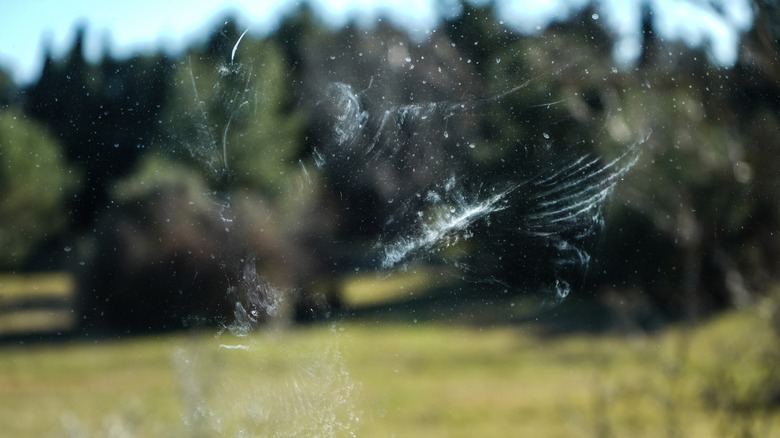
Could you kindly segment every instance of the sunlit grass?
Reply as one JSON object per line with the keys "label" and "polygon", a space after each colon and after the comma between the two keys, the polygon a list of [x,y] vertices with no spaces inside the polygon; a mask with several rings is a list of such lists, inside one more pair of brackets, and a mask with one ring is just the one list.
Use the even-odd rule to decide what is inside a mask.
{"label": "sunlit grass", "polygon": [[[87,338],[60,344],[21,346],[6,345],[0,355],[0,436],[347,436],[562,436],[780,436],[780,415],[770,402],[779,390],[777,334],[769,327],[777,302],[769,300],[759,306],[720,317],[694,328],[681,325],[653,335],[574,335],[547,337],[539,333],[536,325],[508,325],[376,323],[370,318],[278,332],[258,332],[245,339],[214,331],[114,340]],[[344,282],[351,306],[368,306],[412,298],[437,281],[429,272],[410,272],[394,277],[357,276]],[[70,294],[70,277],[55,275],[35,277],[2,276],[2,296],[22,299],[46,290]],[[51,312],[36,319],[24,312],[6,313],[0,321],[17,331],[31,324],[52,327]]]}
{"label": "sunlit grass", "polygon": [[69,297],[74,289],[74,281],[71,274],[63,272],[55,272],[53,273],[39,273],[23,275],[15,274],[0,274],[0,303],[24,298],[47,297]]}
{"label": "sunlit grass", "polygon": [[[535,334],[530,327],[467,328],[462,326],[398,324],[347,323],[316,326],[278,333],[260,332],[244,339],[208,332],[119,340],[88,340],[65,344],[6,347],[0,356],[0,436],[102,436],[125,433],[134,436],[298,436],[333,435],[457,437],[486,436],[720,436],[733,433],[737,418],[755,422],[754,436],[780,436],[780,418],[776,409],[761,415],[740,416],[723,406],[708,403],[708,397],[738,400],[741,392],[749,395],[768,364],[759,360],[776,339],[765,319],[753,311],[740,311],[709,321],[695,329],[678,327],[650,336],[576,335],[548,338]],[[724,375],[735,381],[727,385]]]}
{"label": "sunlit grass", "polygon": [[344,277],[340,283],[341,298],[344,304],[353,307],[358,307],[382,304],[400,300],[406,300],[418,296],[433,286],[442,286],[452,283],[454,278],[448,275],[446,270],[422,267],[417,267],[406,271],[402,271],[384,275],[370,272],[350,275]]}
{"label": "sunlit grass", "polygon": [[73,276],[64,272],[51,272],[53,273],[17,274],[0,274],[0,336],[21,333],[32,333],[41,331],[52,332],[72,330],[76,322],[76,316],[71,307],[71,303],[75,286]]}
{"label": "sunlit grass", "polygon": [[69,309],[60,309],[56,310],[27,310],[4,314],[0,314],[0,335],[14,333],[31,333],[42,330],[47,331],[58,331],[63,332],[72,330],[75,325],[76,319],[75,313]]}

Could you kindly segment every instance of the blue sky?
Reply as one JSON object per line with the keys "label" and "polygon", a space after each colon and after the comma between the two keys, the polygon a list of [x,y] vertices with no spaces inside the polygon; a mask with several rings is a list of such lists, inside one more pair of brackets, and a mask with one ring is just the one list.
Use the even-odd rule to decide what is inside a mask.
{"label": "blue sky", "polygon": [[[231,11],[254,35],[261,35],[274,29],[284,15],[292,12],[299,6],[300,0],[192,0],[186,1],[141,0],[112,2],[89,0],[2,0],[0,7],[0,64],[19,84],[35,80],[41,69],[45,44],[51,47],[56,55],[64,53],[72,43],[77,25],[87,24],[86,54],[93,61],[106,51],[121,58],[139,52],[162,49],[174,53],[200,39]],[[713,62],[726,66],[735,63],[740,35],[752,26],[753,14],[749,0],[494,0],[496,13],[506,26],[525,34],[538,34],[552,22],[563,21],[590,6],[594,12],[591,18],[602,22],[615,38],[613,53],[617,64],[629,65],[639,57],[642,38],[639,26],[643,9],[650,10],[653,26],[660,37],[670,41],[681,41],[691,47],[704,46]],[[436,26],[442,14],[458,14],[458,0],[310,0],[313,9],[327,25],[339,26],[352,17],[367,25],[381,18],[397,23],[419,36]],[[472,0],[479,4],[486,0]]]}

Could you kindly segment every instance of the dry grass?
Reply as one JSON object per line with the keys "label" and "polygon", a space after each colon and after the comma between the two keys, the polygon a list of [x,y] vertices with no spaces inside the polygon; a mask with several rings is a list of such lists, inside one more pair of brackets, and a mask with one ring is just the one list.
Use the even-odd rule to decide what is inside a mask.
{"label": "dry grass", "polygon": [[[0,434],[7,436],[248,436],[307,436],[326,435],[455,437],[482,436],[722,436],[733,412],[707,403],[707,391],[720,388],[710,377],[725,374],[743,379],[733,387],[722,386],[721,391],[749,391],[751,378],[761,374],[758,347],[772,336],[763,319],[752,312],[739,312],[711,321],[692,331],[677,327],[655,336],[635,337],[573,335],[557,338],[543,338],[522,327],[476,328],[436,325],[392,325],[346,324],[313,327],[284,333],[258,333],[243,340],[213,333],[167,335],[163,337],[5,348],[0,358]],[[780,436],[780,417],[776,410],[754,418],[756,436]],[[226,348],[242,346],[249,350]]]}
{"label": "dry grass", "polygon": [[345,305],[352,307],[370,306],[410,299],[422,293],[434,284],[438,286],[445,286],[453,282],[454,277],[448,275],[447,270],[422,267],[418,267],[407,271],[397,272],[390,276],[380,276],[371,272],[349,275],[342,278],[340,286],[341,298]]}
{"label": "dry grass", "polygon": [[16,274],[0,274],[0,336],[18,333],[28,333],[40,331],[54,332],[71,330],[75,323],[75,315],[70,306],[74,287],[74,281],[71,274],[56,272],[20,275]]}
{"label": "dry grass", "polygon": [[[0,436],[360,436],[491,437],[520,436],[551,437],[668,436],[780,436],[780,374],[775,369],[780,357],[777,334],[770,326],[780,300],[768,300],[757,307],[727,314],[692,328],[680,325],[652,335],[621,336],[616,334],[544,336],[529,324],[469,325],[435,323],[374,322],[382,318],[370,318],[277,332],[258,332],[244,339],[213,331],[110,340],[89,338],[51,344],[4,345],[0,354]],[[72,287],[64,277],[19,278],[1,277],[3,296],[27,296],[25,290],[62,290]],[[388,290],[416,291],[425,286],[422,277],[413,272],[396,279]],[[359,293],[361,284],[377,280],[363,276],[352,280],[353,301],[369,306],[388,298]]]}
{"label": "dry grass", "polygon": [[70,296],[74,288],[74,280],[70,274],[62,272],[55,272],[53,273],[39,273],[22,275],[14,274],[0,274],[0,304],[4,301],[13,301],[23,298],[46,297],[55,297],[66,298]]}

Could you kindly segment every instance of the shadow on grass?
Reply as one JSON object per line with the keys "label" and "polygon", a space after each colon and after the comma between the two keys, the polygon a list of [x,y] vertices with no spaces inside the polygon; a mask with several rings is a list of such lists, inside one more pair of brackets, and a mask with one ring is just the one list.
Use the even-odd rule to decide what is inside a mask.
{"label": "shadow on grass", "polygon": [[614,319],[609,308],[596,297],[588,295],[573,296],[558,304],[551,304],[540,294],[518,294],[502,288],[469,284],[442,286],[412,294],[408,298],[377,304],[341,309],[340,316],[344,321],[372,323],[428,323],[479,326],[531,325],[543,334],[552,335],[579,332],[600,333],[612,328]]}
{"label": "shadow on grass", "polygon": [[[393,323],[412,324],[442,324],[480,327],[513,326],[528,328],[541,336],[553,336],[579,332],[597,334],[616,329],[616,318],[613,310],[599,296],[582,292],[574,294],[559,304],[550,304],[542,294],[517,293],[495,285],[450,282],[446,285],[418,289],[402,297],[396,296],[382,303],[344,306],[331,312],[332,318],[298,322],[302,325],[328,323],[335,321],[371,324]],[[120,331],[96,331],[84,332],[76,329],[76,317],[72,300],[43,298],[19,301],[13,305],[0,307],[0,319],[16,313],[20,316],[27,311],[50,312],[69,312],[73,318],[70,327],[40,325],[31,330],[0,331],[0,346],[23,345],[69,341],[86,341],[111,340],[160,334],[161,330],[140,332]]]}
{"label": "shadow on grass", "polygon": [[30,343],[51,342],[59,342],[74,337],[75,312],[71,298],[58,295],[43,295],[0,301],[0,345],[22,345]]}

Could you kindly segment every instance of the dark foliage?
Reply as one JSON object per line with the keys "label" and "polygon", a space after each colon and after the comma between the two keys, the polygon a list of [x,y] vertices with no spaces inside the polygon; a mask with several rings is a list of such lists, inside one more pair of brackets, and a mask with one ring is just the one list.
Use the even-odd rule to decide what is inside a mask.
{"label": "dark foliage", "polygon": [[[480,174],[498,175],[511,183],[524,184],[547,169],[566,165],[566,156],[617,157],[639,138],[650,138],[638,148],[641,158],[613,195],[602,240],[587,241],[595,257],[583,278],[572,274],[581,289],[641,292],[668,314],[716,310],[760,297],[779,274],[780,187],[777,183],[780,80],[776,61],[778,52],[776,10],[771,3],[758,2],[763,14],[745,40],[740,60],[732,70],[718,69],[655,38],[647,19],[643,57],[637,68],[620,71],[612,67],[605,31],[584,16],[554,27],[538,39],[515,34],[500,24],[490,9],[464,4],[463,13],[420,42],[385,24],[368,29],[353,25],[331,32],[320,25],[308,8],[291,17],[264,42],[247,35],[241,44],[253,49],[237,55],[269,78],[233,66],[232,49],[241,34],[234,23],[216,29],[203,47],[192,48],[181,60],[155,55],[119,60],[106,57],[94,66],[82,59],[83,32],[63,60],[48,58],[40,81],[21,91],[14,90],[4,75],[0,75],[0,105],[20,105],[25,113],[45,124],[60,141],[66,158],[84,177],[68,211],[71,226],[46,242],[84,241],[79,296],[85,326],[146,331],[231,320],[237,297],[230,296],[249,264],[256,264],[264,279],[292,292],[288,314],[308,318],[327,315],[330,303],[339,301],[334,283],[347,271],[381,267],[371,250],[374,236],[393,235],[393,226],[408,227],[408,223],[387,221],[398,203],[445,179],[445,170],[470,177],[477,192]],[[534,194],[518,191],[511,208],[474,227],[475,236],[462,259],[505,281],[512,293],[532,290],[529,277],[553,284],[559,272],[548,269],[565,246],[520,234]],[[128,198],[116,195],[120,179],[145,184],[138,163],[154,154],[166,155],[199,175],[198,184],[165,182]],[[335,142],[333,126],[343,114],[345,95],[369,115],[351,141]],[[430,125],[421,126],[403,112],[415,105],[416,111],[430,111]],[[479,139],[480,147],[471,152],[458,143],[467,138]],[[211,175],[198,154],[225,168]],[[582,237],[579,227],[563,231],[569,240]],[[206,90],[195,102],[186,92]],[[232,215],[232,228],[226,231],[224,214]],[[393,123],[387,128],[380,114],[388,114]]]}
{"label": "dark foliage", "polygon": [[136,56],[126,60],[118,60],[106,57],[98,65],[92,65],[83,59],[84,29],[78,32],[71,51],[61,60],[56,60],[48,53],[41,77],[36,83],[21,91],[21,101],[25,112],[46,125],[61,140],[67,160],[81,170],[84,180],[81,185],[81,191],[74,197],[70,206],[72,223],[76,232],[86,232],[94,223],[98,213],[108,202],[108,189],[115,180],[127,174],[165,127],[160,124],[160,111],[168,94],[173,61],[162,55]]}

